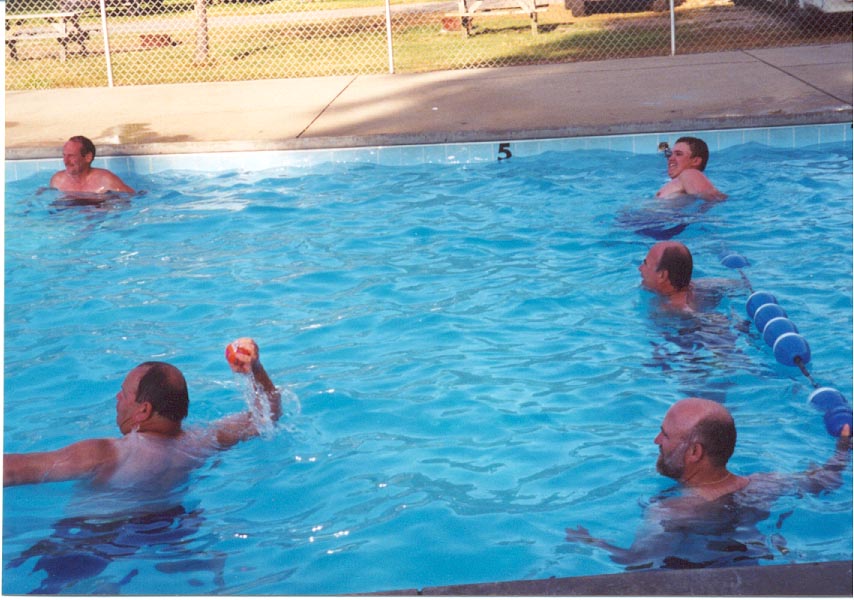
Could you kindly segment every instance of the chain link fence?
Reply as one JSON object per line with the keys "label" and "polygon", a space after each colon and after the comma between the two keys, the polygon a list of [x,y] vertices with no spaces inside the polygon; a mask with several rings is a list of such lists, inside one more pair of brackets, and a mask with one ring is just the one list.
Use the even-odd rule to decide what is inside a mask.
{"label": "chain link fence", "polygon": [[[244,80],[440,70],[581,61],[852,41],[851,0],[676,0],[673,7],[670,0],[15,0],[5,2],[6,90]],[[802,5],[806,2],[821,3],[821,7]]]}

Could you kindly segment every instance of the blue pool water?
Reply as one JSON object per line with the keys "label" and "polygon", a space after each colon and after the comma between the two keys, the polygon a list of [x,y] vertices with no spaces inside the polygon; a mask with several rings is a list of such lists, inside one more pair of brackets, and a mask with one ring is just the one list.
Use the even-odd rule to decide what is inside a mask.
{"label": "blue pool water", "polygon": [[[115,436],[114,396],[127,370],[145,359],[169,360],[186,373],[192,397],[188,424],[200,425],[244,407],[244,388],[226,366],[222,349],[234,337],[253,335],[272,379],[288,391],[287,418],[276,431],[219,455],[194,474],[174,511],[138,519],[105,518],[116,503],[67,483],[4,489],[3,592],[60,591],[71,594],[339,594],[490,581],[622,572],[605,552],[564,541],[564,528],[581,524],[618,545],[629,546],[650,499],[671,485],[655,472],[655,436],[668,405],[688,394],[708,395],[724,402],[736,418],[740,439],[731,466],[737,473],[801,471],[831,455],[834,442],[807,401],[812,386],[798,370],[778,364],[755,330],[741,331],[747,290],[734,285],[705,323],[713,332],[680,343],[685,324],[659,317],[636,269],[654,239],[638,230],[685,226],[678,235],[693,251],[696,277],[738,279],[717,258],[732,250],[751,260],[744,272],[754,288],[773,292],[810,343],[814,379],[852,397],[852,146],[849,140],[784,149],[748,141],[714,151],[707,173],[731,199],[700,211],[697,204],[665,210],[650,198],[665,178],[660,155],[594,148],[515,155],[510,160],[428,164],[322,163],[301,167],[199,172],[177,168],[150,175],[120,173],[146,195],[100,207],[67,207],[54,192],[35,193],[47,180],[41,173],[6,182],[5,451],[46,451],[91,436]],[[841,489],[818,496],[783,496],[758,528],[771,553],[762,565],[852,559],[852,481],[846,472]]]}

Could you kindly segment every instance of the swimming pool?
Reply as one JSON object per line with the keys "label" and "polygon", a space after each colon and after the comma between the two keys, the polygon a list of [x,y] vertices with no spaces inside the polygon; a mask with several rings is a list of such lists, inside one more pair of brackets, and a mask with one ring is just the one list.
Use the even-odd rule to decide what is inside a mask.
{"label": "swimming pool", "polygon": [[[852,221],[850,132],[840,127],[703,133],[732,141],[714,145],[708,174],[731,199],[702,212],[690,207],[664,216],[649,198],[665,177],[655,138],[614,138],[513,145],[511,159],[497,161],[498,144],[353,152],[344,162],[341,153],[267,157],[244,169],[242,156],[195,157],[192,164],[147,157],[147,169],[117,170],[146,195],[100,208],[65,207],[52,192],[33,193],[46,179],[37,165],[7,165],[6,241],[5,450],[48,450],[88,436],[115,436],[114,395],[127,369],[146,359],[168,360],[185,371],[191,392],[190,424],[201,424],[243,407],[242,388],[226,367],[222,349],[234,336],[253,335],[273,380],[293,393],[287,422],[273,436],[239,445],[196,473],[175,510],[151,520],[82,519],[115,508],[111,498],[82,497],[72,483],[4,490],[3,592],[11,595],[60,585],[69,594],[338,594],[489,581],[621,572],[606,553],[564,542],[564,527],[580,524],[620,545],[629,545],[649,499],[670,485],[655,473],[655,436],[668,405],[690,392],[716,396],[734,413],[741,437],[732,465],[736,472],[800,470],[831,455],[833,442],[806,401],[812,387],[797,370],[778,365],[758,335],[736,329],[748,291],[736,289],[715,311],[726,317],[715,346],[674,344],[672,325],[652,316],[649,296],[638,288],[637,266],[654,239],[638,233],[637,223],[688,224],[678,235],[694,252],[696,277],[737,278],[717,260],[723,250],[738,251],[752,262],[745,272],[754,287],[773,291],[813,348],[810,369],[817,380],[852,396]],[[782,498],[761,526],[776,564],[851,559],[851,473],[839,490],[820,497]],[[71,554],[80,568],[45,583],[45,568]]]}

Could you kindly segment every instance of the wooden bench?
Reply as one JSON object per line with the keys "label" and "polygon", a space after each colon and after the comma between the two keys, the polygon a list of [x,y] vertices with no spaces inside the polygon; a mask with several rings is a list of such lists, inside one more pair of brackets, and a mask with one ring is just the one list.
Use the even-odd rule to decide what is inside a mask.
{"label": "wooden bench", "polygon": [[64,62],[67,56],[67,47],[70,42],[77,43],[85,54],[89,53],[85,43],[89,36],[88,32],[80,28],[79,20],[80,12],[59,12],[55,13],[9,14],[5,16],[6,47],[9,47],[11,58],[18,61],[17,43],[22,40],[45,39],[56,39],[60,46],[60,59]]}
{"label": "wooden bench", "polygon": [[463,32],[466,37],[471,34],[472,19],[476,16],[494,16],[516,14],[527,15],[531,21],[532,34],[538,33],[538,13],[548,10],[548,0],[458,0],[459,12],[445,13],[445,17],[460,17]]}

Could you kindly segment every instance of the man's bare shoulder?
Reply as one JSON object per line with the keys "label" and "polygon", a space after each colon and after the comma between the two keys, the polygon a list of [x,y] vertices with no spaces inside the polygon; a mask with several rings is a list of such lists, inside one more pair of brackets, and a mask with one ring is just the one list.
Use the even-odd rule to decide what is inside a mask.
{"label": "man's bare shoulder", "polygon": [[111,179],[118,179],[118,177],[111,171],[107,169],[103,168],[95,167],[91,167],[91,174],[96,176],[100,178],[103,177]]}
{"label": "man's bare shoulder", "polygon": [[105,470],[109,471],[113,468],[118,456],[117,439],[107,438],[93,438],[74,443],[66,448],[66,460],[75,465],[83,472],[95,473]]}
{"label": "man's bare shoulder", "polygon": [[124,183],[121,178],[109,170],[101,168],[92,168],[87,180],[86,191],[99,192],[113,191],[122,192],[132,192],[131,188]]}
{"label": "man's bare shoulder", "polygon": [[704,173],[696,169],[687,169],[677,176],[685,193],[700,196],[709,199],[720,200],[725,199],[727,196],[718,190]]}
{"label": "man's bare shoulder", "polygon": [[49,182],[49,186],[54,188],[58,188],[67,182],[68,177],[65,171],[59,171],[53,174]]}

